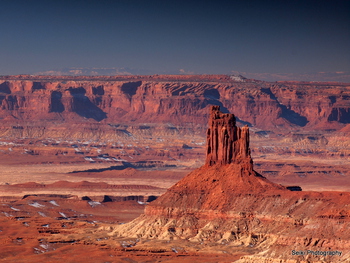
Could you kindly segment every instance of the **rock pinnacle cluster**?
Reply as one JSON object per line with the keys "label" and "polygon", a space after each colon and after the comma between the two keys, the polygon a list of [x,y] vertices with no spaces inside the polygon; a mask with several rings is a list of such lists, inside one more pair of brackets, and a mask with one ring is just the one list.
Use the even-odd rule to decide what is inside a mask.
{"label": "rock pinnacle cluster", "polygon": [[211,106],[207,134],[207,156],[206,163],[210,166],[217,164],[226,165],[235,162],[244,161],[251,161],[249,145],[249,130],[248,126],[241,128],[236,126],[236,119],[234,114],[224,113],[220,112],[220,106]]}

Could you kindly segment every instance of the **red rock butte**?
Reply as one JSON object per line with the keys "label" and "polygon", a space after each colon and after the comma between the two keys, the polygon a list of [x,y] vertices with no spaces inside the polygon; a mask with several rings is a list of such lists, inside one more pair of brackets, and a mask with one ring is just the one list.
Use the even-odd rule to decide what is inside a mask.
{"label": "red rock butte", "polygon": [[[347,204],[350,199],[350,193],[332,192],[318,192],[290,191],[285,187],[271,182],[253,170],[253,163],[250,156],[249,143],[249,127],[236,128],[234,115],[221,113],[218,105],[210,108],[210,116],[207,137],[207,157],[205,165],[193,171],[173,186],[164,194],[147,206],[143,215],[126,224],[113,227],[109,235],[122,237],[167,240],[187,240],[193,242],[214,242],[227,245],[235,249],[240,246],[242,251],[246,249],[250,251],[247,256],[243,256],[238,262],[242,263],[255,262],[276,262],[303,262],[343,262],[350,259],[350,209]],[[308,255],[291,255],[291,250],[300,251],[342,251],[341,255],[336,257]]]}

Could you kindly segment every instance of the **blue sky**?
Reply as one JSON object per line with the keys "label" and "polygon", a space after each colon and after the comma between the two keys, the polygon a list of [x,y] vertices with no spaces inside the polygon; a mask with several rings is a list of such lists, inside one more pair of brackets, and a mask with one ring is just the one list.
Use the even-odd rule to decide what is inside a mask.
{"label": "blue sky", "polygon": [[299,0],[261,1],[212,1],[107,0],[41,1],[0,0],[0,75],[15,74],[33,74],[51,71],[66,72],[73,68],[94,68],[97,74],[103,67],[117,73],[150,74],[179,74],[184,73],[207,74],[241,74],[262,79],[271,80],[293,79],[300,80],[330,80],[350,82],[350,1]]}

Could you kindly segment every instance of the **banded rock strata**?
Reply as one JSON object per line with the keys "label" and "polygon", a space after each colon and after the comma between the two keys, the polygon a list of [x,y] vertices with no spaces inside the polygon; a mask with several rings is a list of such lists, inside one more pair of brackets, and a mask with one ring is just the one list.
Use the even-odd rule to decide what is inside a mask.
{"label": "banded rock strata", "polygon": [[[350,193],[320,192],[293,192],[282,186],[271,182],[253,170],[253,164],[249,151],[249,132],[247,127],[240,128],[236,127],[234,115],[221,113],[218,106],[211,109],[208,132],[207,160],[205,165],[190,173],[172,187],[163,195],[146,207],[143,215],[124,225],[115,226],[110,234],[116,236],[151,239],[172,240],[182,239],[197,242],[213,242],[224,243],[232,247],[253,248],[255,254],[242,257],[239,262],[274,262],[273,260],[280,262],[319,262],[343,262],[350,259],[350,210],[349,205]],[[298,251],[313,250],[327,251],[333,250],[343,251],[341,256],[313,256],[291,255],[292,250]]]}

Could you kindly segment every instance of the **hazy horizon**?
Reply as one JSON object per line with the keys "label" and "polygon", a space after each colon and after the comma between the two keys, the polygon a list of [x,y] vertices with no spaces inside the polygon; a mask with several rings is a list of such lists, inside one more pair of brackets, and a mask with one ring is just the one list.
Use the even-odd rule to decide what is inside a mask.
{"label": "hazy horizon", "polygon": [[127,0],[49,1],[35,0],[31,1],[14,0],[2,2],[0,31],[3,37],[0,52],[0,75],[35,74],[57,74],[61,72],[76,75],[75,67],[97,75],[107,69],[113,74],[241,74],[249,78],[272,81],[281,80],[330,81],[350,82],[350,1],[317,1],[313,0],[295,1],[192,1]]}

